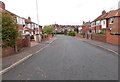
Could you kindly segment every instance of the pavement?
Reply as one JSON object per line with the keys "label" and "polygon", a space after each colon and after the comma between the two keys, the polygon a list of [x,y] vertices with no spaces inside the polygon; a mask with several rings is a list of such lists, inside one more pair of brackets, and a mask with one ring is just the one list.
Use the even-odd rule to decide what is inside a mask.
{"label": "pavement", "polygon": [[37,45],[39,45],[39,43],[34,41],[31,41],[31,47],[33,47]]}
{"label": "pavement", "polygon": [[43,49],[54,40],[55,40],[55,38],[54,36],[51,40],[47,41],[43,41],[40,43],[39,44],[34,42],[32,43],[32,47],[30,47],[26,48],[17,54],[13,55],[8,57],[2,58],[2,68],[0,72],[0,75],[3,71],[4,69],[4,73],[5,72],[10,69],[17,65],[18,64],[24,61],[30,57],[37,52]]}
{"label": "pavement", "polygon": [[54,42],[53,42],[43,50],[42,51],[37,53],[27,60],[21,63],[12,69],[8,71],[2,75],[3,80],[118,80],[118,56],[113,53],[109,51],[98,47],[87,43],[82,40],[82,39],[80,40],[76,38],[68,36],[61,35],[60,34]]}
{"label": "pavement", "polygon": [[102,48],[116,54],[116,55],[120,55],[120,50],[119,52],[120,46],[120,45],[116,45],[112,44],[99,41],[92,40],[90,39],[82,38],[77,36],[76,38],[81,39],[79,40],[83,40],[82,41],[95,46]]}

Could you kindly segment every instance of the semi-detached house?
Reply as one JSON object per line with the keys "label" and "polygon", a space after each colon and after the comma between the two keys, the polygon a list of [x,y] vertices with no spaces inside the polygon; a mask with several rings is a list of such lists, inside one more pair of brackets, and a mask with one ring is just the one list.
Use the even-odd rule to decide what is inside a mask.
{"label": "semi-detached house", "polygon": [[[120,9],[115,9],[117,10],[112,10],[108,12],[104,11],[102,13],[102,15],[101,15],[94,20],[91,24],[91,28],[90,26],[93,35],[92,39],[98,40],[113,44],[120,44]],[[104,35],[98,34],[96,34],[101,32],[104,32]]]}
{"label": "semi-detached house", "polygon": [[[42,28],[43,27],[33,22],[31,23],[33,24],[28,25],[30,24],[26,22],[27,19],[23,17],[21,17],[5,9],[5,5],[1,0],[0,2],[0,12],[6,12],[10,13],[10,15],[14,17],[16,20],[16,22],[18,26],[18,31],[20,35],[18,38],[18,43],[17,41],[18,46],[18,50],[24,47],[30,47],[31,45],[31,35],[35,35],[37,36],[33,36],[35,37],[33,38],[36,43],[37,41],[37,43],[41,41]],[[13,54],[14,50],[15,49],[8,49],[10,50],[6,50],[9,52],[5,52],[4,55],[5,56],[12,54]]]}

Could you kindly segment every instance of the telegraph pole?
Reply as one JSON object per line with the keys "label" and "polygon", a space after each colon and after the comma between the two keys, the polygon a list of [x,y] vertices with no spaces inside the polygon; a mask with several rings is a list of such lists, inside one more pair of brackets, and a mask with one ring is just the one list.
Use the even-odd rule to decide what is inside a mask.
{"label": "telegraph pole", "polygon": [[40,36],[41,32],[40,34],[39,22],[39,18],[38,5],[38,1],[36,0],[36,6],[37,18],[38,25],[38,29],[39,33],[38,31],[39,35],[39,42],[41,42],[41,36],[40,38],[41,34]]}
{"label": "telegraph pole", "polygon": [[37,17],[37,21],[39,25],[39,17],[38,6],[38,1],[36,0],[36,5]]}

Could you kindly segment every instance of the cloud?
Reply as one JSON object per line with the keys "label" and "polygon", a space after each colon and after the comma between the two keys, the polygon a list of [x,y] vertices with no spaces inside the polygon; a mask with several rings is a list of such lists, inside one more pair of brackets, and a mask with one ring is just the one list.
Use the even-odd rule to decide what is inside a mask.
{"label": "cloud", "polygon": [[[49,24],[53,23],[66,24],[81,24],[83,20],[86,21],[93,20],[98,16],[101,14],[102,10],[106,10],[108,11],[117,7],[118,7],[118,1],[120,0],[38,0],[39,14],[39,20],[41,25]],[[22,17],[26,17],[30,16],[34,22],[37,22],[36,1],[34,0],[3,0],[3,2],[5,2],[7,10],[11,11],[21,16]]]}

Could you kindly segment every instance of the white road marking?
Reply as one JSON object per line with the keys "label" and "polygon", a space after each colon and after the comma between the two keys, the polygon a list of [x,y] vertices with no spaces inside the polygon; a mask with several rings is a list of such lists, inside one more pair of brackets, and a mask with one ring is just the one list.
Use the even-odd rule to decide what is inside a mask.
{"label": "white road marking", "polygon": [[16,66],[23,62],[32,56],[36,53],[38,53],[49,46],[52,42],[53,42],[58,38],[53,39],[48,45],[47,45],[34,53],[27,56],[13,64],[6,68],[0,71],[0,75],[4,74],[5,73]]}

